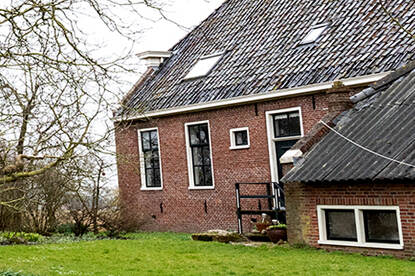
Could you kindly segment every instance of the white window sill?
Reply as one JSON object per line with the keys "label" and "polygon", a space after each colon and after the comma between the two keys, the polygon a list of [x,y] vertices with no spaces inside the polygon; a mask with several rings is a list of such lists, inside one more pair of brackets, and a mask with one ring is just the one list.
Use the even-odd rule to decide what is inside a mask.
{"label": "white window sill", "polygon": [[213,186],[192,186],[187,189],[191,190],[213,190],[216,188]]}
{"label": "white window sill", "polygon": [[160,191],[164,189],[161,187],[147,188],[149,187],[141,187],[141,189],[139,190],[146,191]]}
{"label": "white window sill", "polygon": [[370,248],[387,249],[391,249],[400,250],[404,249],[404,246],[400,244],[396,244],[376,243],[360,243],[356,242],[340,241],[323,241],[319,240],[317,244],[325,245],[344,246],[357,247]]}
{"label": "white window sill", "polygon": [[236,150],[245,149],[249,149],[250,147],[250,145],[245,145],[243,146],[232,146],[231,145],[230,150]]}

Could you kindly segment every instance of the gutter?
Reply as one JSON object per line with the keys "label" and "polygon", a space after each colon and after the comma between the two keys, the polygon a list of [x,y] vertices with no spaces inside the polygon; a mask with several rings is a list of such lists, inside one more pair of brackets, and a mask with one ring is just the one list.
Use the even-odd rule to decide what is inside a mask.
{"label": "gutter", "polygon": [[214,101],[164,109],[146,112],[139,115],[126,117],[118,116],[111,119],[115,122],[130,121],[142,119],[166,116],[185,113],[214,109],[238,105],[283,98],[305,95],[325,91],[334,87],[334,83],[341,82],[343,83],[344,87],[352,87],[368,85],[380,80],[389,74],[391,72],[382,72],[384,73],[373,74],[369,75],[337,80],[333,81],[293,88],[289,88],[261,94],[249,95],[237,97],[229,99]]}

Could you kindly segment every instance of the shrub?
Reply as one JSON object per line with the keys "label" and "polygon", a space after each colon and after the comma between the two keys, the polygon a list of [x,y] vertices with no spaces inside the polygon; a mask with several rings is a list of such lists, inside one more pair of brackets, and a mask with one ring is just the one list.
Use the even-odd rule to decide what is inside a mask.
{"label": "shrub", "polygon": [[57,233],[64,234],[68,235],[74,233],[72,232],[73,224],[67,223],[65,224],[61,224],[57,226],[56,231]]}
{"label": "shrub", "polygon": [[3,232],[5,233],[0,233],[0,244],[6,245],[13,244],[21,244],[34,243],[43,241],[44,237],[39,234],[35,233],[14,232]]}

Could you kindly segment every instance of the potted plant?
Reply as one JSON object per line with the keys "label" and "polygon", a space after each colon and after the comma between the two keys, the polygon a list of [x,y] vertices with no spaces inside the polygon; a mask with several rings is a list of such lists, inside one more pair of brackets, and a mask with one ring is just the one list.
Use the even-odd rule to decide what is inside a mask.
{"label": "potted plant", "polygon": [[268,228],[271,224],[272,223],[266,222],[260,222],[255,224],[256,228],[257,231],[261,233]]}
{"label": "potted plant", "polygon": [[271,241],[271,242],[276,243],[277,243],[281,240],[286,241],[287,239],[287,228],[285,224],[280,224],[276,225],[273,225],[269,226],[266,230],[267,235]]}

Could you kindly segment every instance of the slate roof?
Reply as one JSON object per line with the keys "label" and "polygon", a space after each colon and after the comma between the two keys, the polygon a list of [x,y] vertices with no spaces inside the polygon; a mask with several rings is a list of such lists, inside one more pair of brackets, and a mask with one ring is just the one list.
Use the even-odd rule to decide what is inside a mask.
{"label": "slate roof", "polygon": [[[415,61],[409,65],[410,72],[403,76],[397,74],[391,75],[397,79],[384,87],[377,87],[379,91],[372,96],[360,102],[352,109],[338,118],[338,122],[335,128],[339,133],[360,145],[382,155],[408,164],[415,165]],[[415,168],[386,159],[369,152],[353,144],[331,130],[330,132],[305,155],[303,160],[288,173],[281,181],[286,182],[317,182],[377,180],[415,180]],[[386,77],[385,83],[392,78]]]}
{"label": "slate roof", "polygon": [[[139,86],[124,108],[118,111],[118,115],[134,116],[138,112],[165,109],[262,93],[278,93],[278,89],[291,88],[345,78],[365,75],[393,70],[415,58],[415,46],[410,37],[397,27],[373,0],[338,0],[334,1],[322,0],[228,0],[204,21],[171,49],[173,55],[161,65],[158,71]],[[408,29],[415,30],[415,0],[387,0],[388,9]],[[183,81],[184,76],[189,72],[199,57],[224,51],[224,55],[208,76],[197,80]],[[300,46],[300,43],[312,26],[326,22],[330,25],[314,44]]]}

